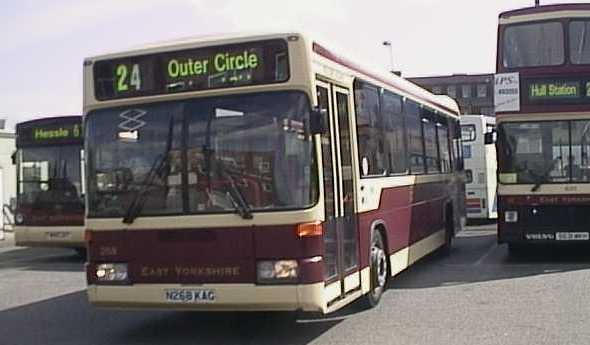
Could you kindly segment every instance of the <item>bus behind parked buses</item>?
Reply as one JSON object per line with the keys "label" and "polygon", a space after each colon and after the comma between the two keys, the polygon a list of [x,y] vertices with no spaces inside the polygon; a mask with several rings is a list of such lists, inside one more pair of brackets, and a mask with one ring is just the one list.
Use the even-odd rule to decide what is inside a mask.
{"label": "bus behind parked buses", "polygon": [[496,172],[497,165],[496,160],[496,149],[492,142],[485,143],[486,133],[492,133],[495,129],[495,118],[490,116],[482,115],[461,115],[460,119],[463,147],[463,152],[465,169],[466,197],[466,205],[467,217],[471,219],[493,219],[497,218],[496,201],[496,189],[497,185]]}
{"label": "bus behind parked buses", "polygon": [[590,123],[590,4],[564,4],[525,8],[500,14],[495,98],[498,130],[498,192],[499,204],[498,241],[509,245],[509,250],[514,251],[529,243],[562,243],[587,242],[590,238]]}
{"label": "bus behind parked buses", "polygon": [[84,215],[84,182],[82,140],[82,116],[66,116],[63,117],[46,118],[19,123],[16,127],[16,152],[14,156],[17,172],[17,204],[15,214],[15,243],[20,246],[67,247],[75,249],[81,254],[85,253],[84,231],[83,227]]}
{"label": "bus behind parked buses", "polygon": [[390,278],[437,248],[447,249],[465,221],[458,106],[451,99],[438,97],[392,74],[370,72],[299,33],[184,40],[123,53],[90,58],[85,61],[84,107],[88,180],[88,211],[86,221],[89,258],[87,269],[89,302],[105,307],[194,309],[199,310],[297,310],[329,313],[362,296],[369,307],[377,304]]}

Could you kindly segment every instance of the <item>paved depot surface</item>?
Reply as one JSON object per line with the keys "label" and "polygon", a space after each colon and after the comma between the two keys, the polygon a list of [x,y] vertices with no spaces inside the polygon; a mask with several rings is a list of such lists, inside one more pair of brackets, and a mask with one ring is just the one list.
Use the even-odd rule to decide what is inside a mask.
{"label": "paved depot surface", "polygon": [[505,246],[496,246],[494,225],[472,226],[456,240],[452,255],[448,257],[431,256],[396,277],[376,309],[362,311],[355,305],[324,318],[295,315],[290,313],[205,313],[158,311],[125,311],[99,310],[87,304],[84,289],[83,263],[72,251],[60,249],[23,249],[4,244],[0,247],[0,345],[103,344],[335,344],[467,344],[471,345],[494,344],[590,344],[590,247],[564,248],[546,248],[528,253],[519,259],[509,258]]}

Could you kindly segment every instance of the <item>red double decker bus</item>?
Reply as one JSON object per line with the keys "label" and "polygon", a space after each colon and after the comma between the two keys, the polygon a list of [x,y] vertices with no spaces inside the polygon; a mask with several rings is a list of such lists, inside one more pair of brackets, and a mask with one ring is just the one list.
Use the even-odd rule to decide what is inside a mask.
{"label": "red double decker bus", "polygon": [[498,129],[497,151],[498,155],[498,207],[499,211],[498,242],[509,244],[509,249],[513,252],[528,243],[589,241],[590,215],[590,4],[566,4],[526,8],[502,13],[499,18],[496,87],[495,98]]}
{"label": "red double decker bus", "polygon": [[298,33],[188,40],[85,60],[84,107],[88,179],[87,236],[89,252],[87,271],[89,301],[97,306],[213,310],[294,310],[331,312],[362,296],[370,306],[378,303],[388,279],[435,249],[448,246],[465,221],[464,194],[457,104],[446,96],[436,96],[394,75],[370,72]]}

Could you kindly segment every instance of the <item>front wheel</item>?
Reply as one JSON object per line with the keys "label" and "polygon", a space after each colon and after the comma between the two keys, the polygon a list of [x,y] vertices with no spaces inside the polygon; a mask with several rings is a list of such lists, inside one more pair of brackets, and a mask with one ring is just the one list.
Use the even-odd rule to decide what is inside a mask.
{"label": "front wheel", "polygon": [[370,277],[371,282],[370,291],[365,296],[365,305],[370,308],[374,307],[378,304],[383,293],[385,291],[388,278],[388,261],[383,238],[380,232],[376,230],[373,230],[371,235],[370,254]]}
{"label": "front wheel", "polygon": [[78,257],[82,259],[86,259],[87,257],[87,252],[86,248],[76,248],[74,249]]}

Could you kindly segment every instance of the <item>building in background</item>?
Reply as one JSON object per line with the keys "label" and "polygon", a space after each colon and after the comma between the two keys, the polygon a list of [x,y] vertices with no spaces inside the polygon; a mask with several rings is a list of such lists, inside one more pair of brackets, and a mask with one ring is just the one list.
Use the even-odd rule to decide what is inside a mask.
{"label": "building in background", "polygon": [[407,78],[411,81],[435,94],[442,94],[447,95],[456,100],[460,108],[462,114],[479,114],[495,116],[494,109],[494,74],[479,74],[475,75],[461,74],[455,74],[450,76],[441,76],[425,77]]}
{"label": "building in background", "polygon": [[12,156],[15,151],[15,132],[4,128],[5,124],[5,120],[0,120],[0,238],[3,238],[1,233],[6,221],[12,221],[12,215],[8,214],[9,218],[5,218],[5,212],[9,213],[7,207],[12,207],[16,196],[16,169],[12,162]]}

